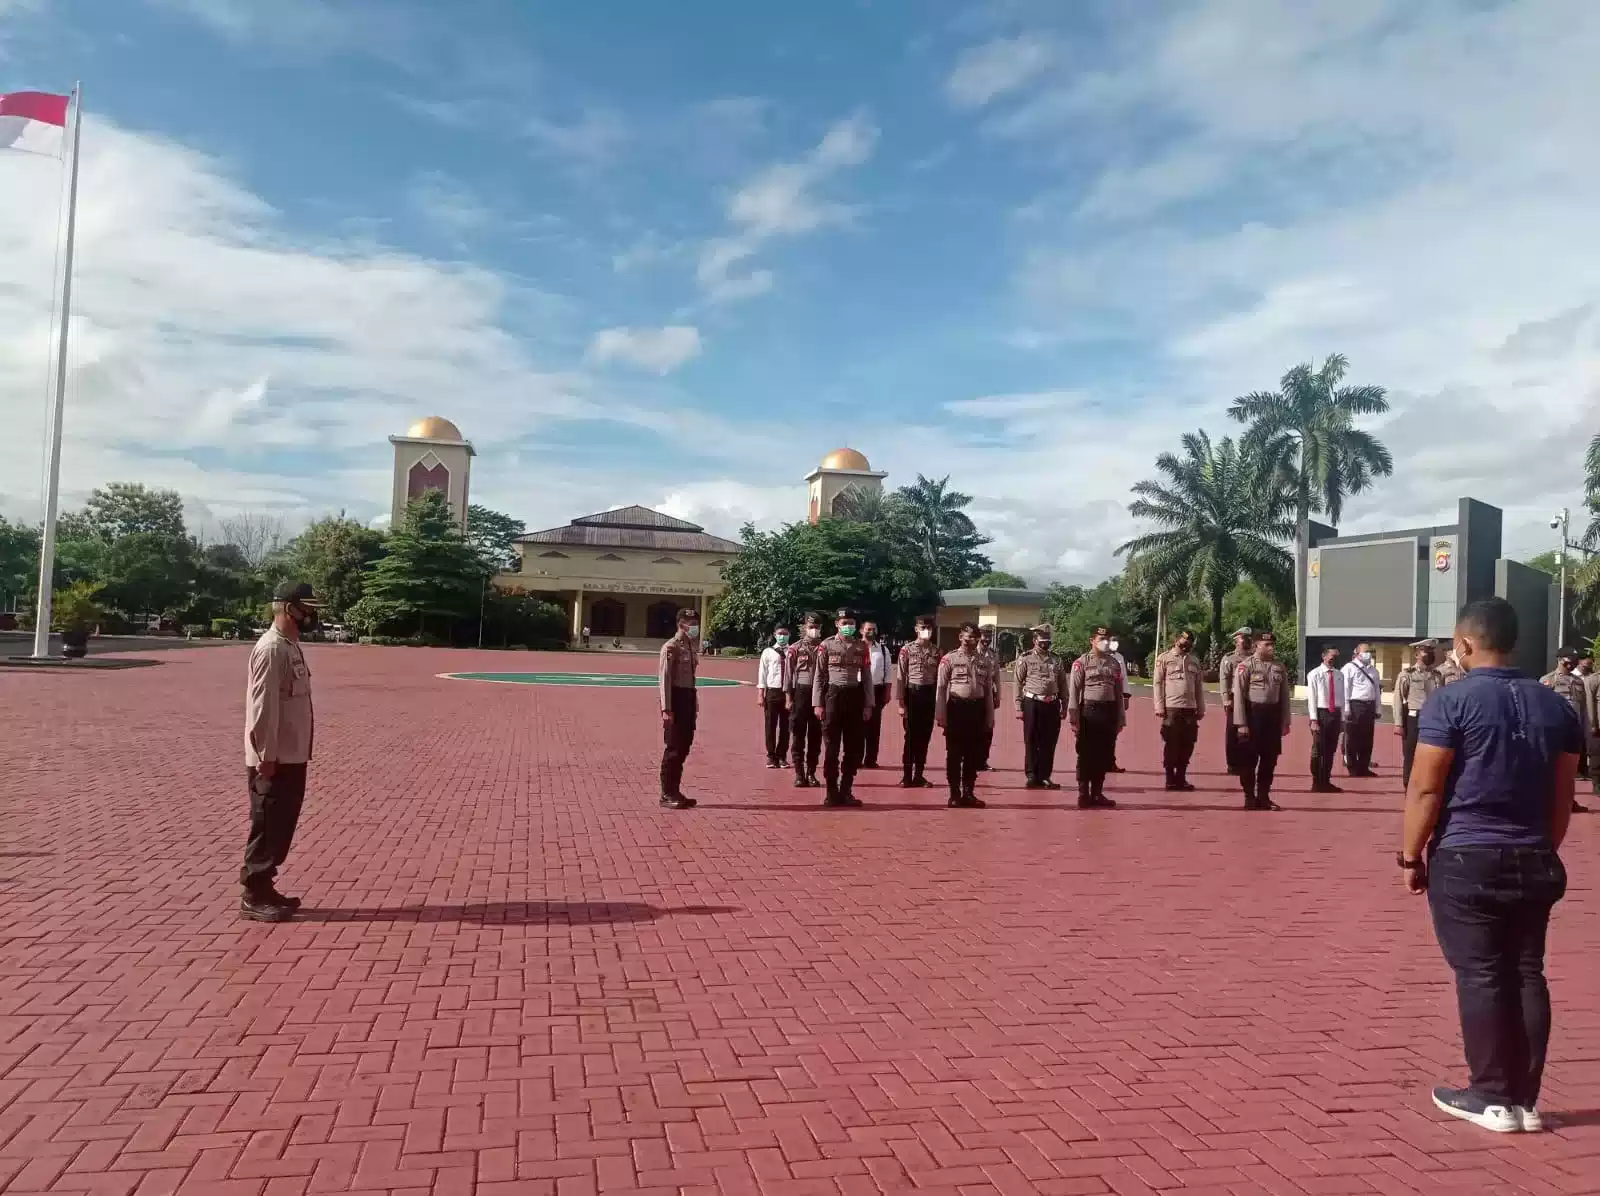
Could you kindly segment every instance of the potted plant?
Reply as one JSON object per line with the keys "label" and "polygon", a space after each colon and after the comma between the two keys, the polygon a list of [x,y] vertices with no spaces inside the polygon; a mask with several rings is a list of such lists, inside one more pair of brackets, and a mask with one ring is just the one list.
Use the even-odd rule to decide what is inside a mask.
{"label": "potted plant", "polygon": [[64,590],[57,592],[53,600],[54,624],[62,633],[62,656],[67,659],[80,659],[87,655],[87,645],[90,632],[101,616],[101,611],[95,600],[98,587],[87,581],[79,581]]}

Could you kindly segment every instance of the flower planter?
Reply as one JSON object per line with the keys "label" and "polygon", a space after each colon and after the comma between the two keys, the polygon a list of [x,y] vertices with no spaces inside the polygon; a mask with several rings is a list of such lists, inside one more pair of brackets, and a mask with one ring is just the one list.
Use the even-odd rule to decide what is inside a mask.
{"label": "flower planter", "polygon": [[62,656],[67,659],[80,659],[86,656],[89,636],[89,632],[85,629],[67,630],[62,632]]}

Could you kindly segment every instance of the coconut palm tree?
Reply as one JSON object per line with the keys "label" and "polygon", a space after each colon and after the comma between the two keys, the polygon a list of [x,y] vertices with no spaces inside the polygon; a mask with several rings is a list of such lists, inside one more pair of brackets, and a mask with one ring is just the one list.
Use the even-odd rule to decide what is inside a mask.
{"label": "coconut palm tree", "polygon": [[1345,356],[1334,353],[1315,372],[1309,363],[1297,365],[1284,375],[1276,392],[1255,392],[1233,400],[1229,416],[1248,427],[1245,439],[1257,459],[1282,472],[1293,492],[1295,553],[1294,594],[1300,640],[1304,638],[1304,587],[1311,513],[1322,513],[1337,527],[1346,497],[1365,491],[1374,478],[1393,473],[1392,454],[1375,436],[1353,425],[1358,416],[1384,414],[1390,408],[1382,386],[1340,386],[1349,368]]}
{"label": "coconut palm tree", "polygon": [[[1590,519],[1580,543],[1591,554],[1600,553],[1600,433],[1590,441],[1585,462],[1585,497]],[[1600,555],[1589,555],[1573,577],[1573,583],[1578,593],[1577,609],[1582,616],[1590,618],[1600,617]]]}
{"label": "coconut palm tree", "polygon": [[972,501],[971,496],[949,488],[949,476],[934,481],[919,473],[915,484],[899,488],[894,497],[905,506],[911,537],[942,589],[963,586],[990,568],[990,562],[977,551],[989,539],[979,534],[965,509]]}
{"label": "coconut palm tree", "polygon": [[1127,555],[1142,587],[1175,598],[1191,597],[1209,603],[1213,651],[1222,644],[1224,596],[1244,578],[1253,581],[1277,601],[1286,603],[1292,590],[1292,555],[1282,546],[1293,534],[1293,494],[1275,468],[1279,460],[1227,437],[1215,445],[1205,431],[1184,435],[1182,455],[1163,453],[1155,463],[1160,479],[1140,481],[1132,489],[1137,498],[1128,508],[1134,517],[1156,523],[1159,529],[1123,543],[1116,551]]}
{"label": "coconut palm tree", "polygon": [[885,494],[880,488],[848,485],[834,497],[831,509],[831,517],[859,523],[878,524],[890,522],[901,513],[896,495]]}

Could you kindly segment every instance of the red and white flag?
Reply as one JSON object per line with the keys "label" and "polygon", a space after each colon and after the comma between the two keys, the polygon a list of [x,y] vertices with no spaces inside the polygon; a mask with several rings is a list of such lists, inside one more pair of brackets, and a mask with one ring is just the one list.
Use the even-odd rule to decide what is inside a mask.
{"label": "red and white flag", "polygon": [[70,96],[23,91],[6,94],[0,92],[0,149],[17,149],[59,157],[63,152]]}

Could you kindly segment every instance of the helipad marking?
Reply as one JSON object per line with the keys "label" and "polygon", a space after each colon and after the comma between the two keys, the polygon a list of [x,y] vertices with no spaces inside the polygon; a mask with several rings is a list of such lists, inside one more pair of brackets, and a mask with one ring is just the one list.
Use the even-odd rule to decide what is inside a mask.
{"label": "helipad marking", "polygon": [[[603,674],[556,672],[455,672],[436,675],[441,678],[502,684],[568,686],[611,688],[654,688],[659,682],[654,674],[632,673]],[[740,686],[744,682],[728,679],[703,677],[697,679],[697,688]]]}

